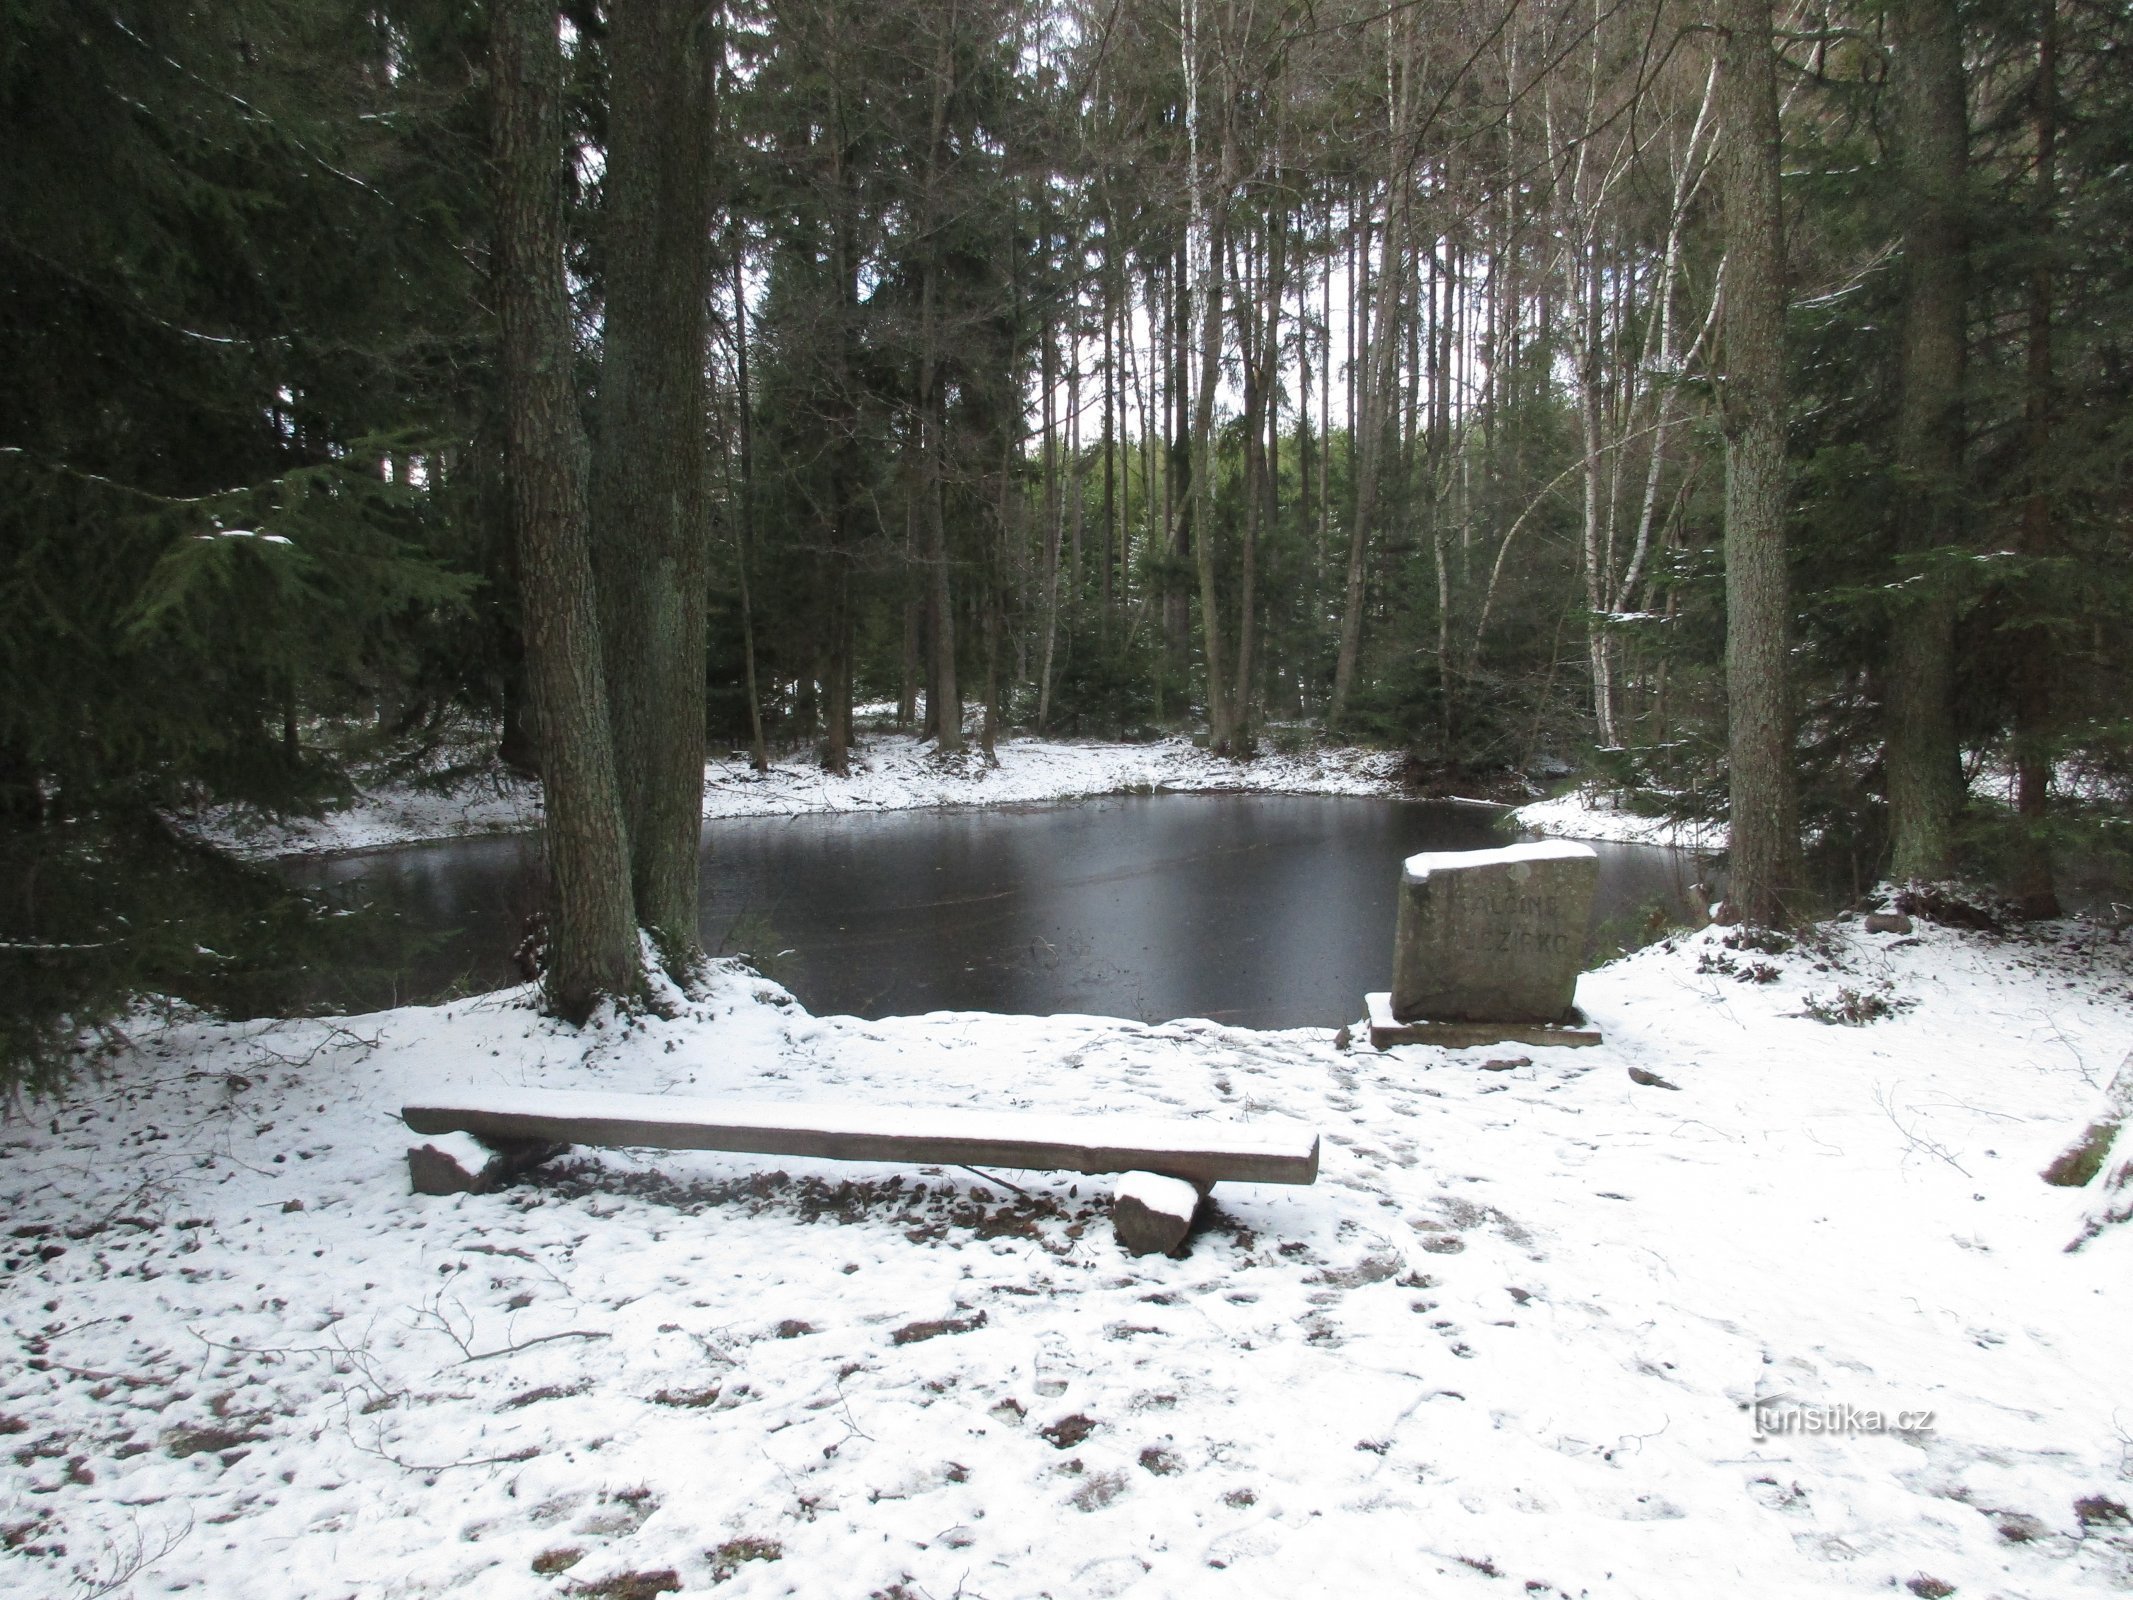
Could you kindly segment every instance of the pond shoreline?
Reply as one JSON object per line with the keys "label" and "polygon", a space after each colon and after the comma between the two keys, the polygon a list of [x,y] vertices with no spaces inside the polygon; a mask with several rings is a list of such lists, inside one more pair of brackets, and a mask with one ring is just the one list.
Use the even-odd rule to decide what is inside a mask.
{"label": "pond shoreline", "polygon": [[[875,730],[860,736],[846,776],[826,773],[807,755],[788,754],[759,775],[740,752],[706,762],[704,821],[757,817],[861,814],[922,809],[981,809],[1127,795],[1210,793],[1385,796],[1510,811],[1520,826],[1538,833],[1602,842],[1659,844],[1707,850],[1724,848],[1723,825],[1677,824],[1616,809],[1605,794],[1583,786],[1540,800],[1466,795],[1419,789],[1409,782],[1400,751],[1316,744],[1289,751],[1269,749],[1248,762],[1214,756],[1181,735],[1139,744],[1016,736],[1000,742],[994,762],[975,751],[945,757],[916,735]],[[189,835],[245,860],[343,856],[420,843],[535,832],[543,817],[539,784],[485,760],[451,781],[396,778],[361,787],[351,803],[313,816],[274,817],[234,807],[213,808],[172,818]]]}
{"label": "pond shoreline", "polygon": [[[813,1007],[875,1015],[938,1009],[1097,1013],[1153,1020],[1193,1014],[1257,1026],[1338,1025],[1364,991],[1385,986],[1400,861],[1421,850],[1493,848],[1510,840],[1504,808],[1397,796],[1203,790],[737,816],[704,824],[700,934],[707,951],[754,956]],[[416,941],[398,961],[360,979],[343,965],[290,997],[298,1008],[369,1006],[504,985],[520,976],[512,957],[539,897],[539,838],[517,833],[278,858],[274,870],[332,903],[383,910]],[[1675,851],[1601,843],[1596,953],[1619,946],[1658,909],[1680,921],[1703,865]]]}
{"label": "pond shoreline", "polygon": [[[1214,756],[1180,736],[1144,743],[1113,743],[1018,737],[1000,741],[995,762],[976,751],[946,757],[915,735],[874,731],[858,739],[847,776],[825,773],[810,757],[794,754],[775,761],[767,774],[752,771],[743,752],[706,761],[703,816],[707,822],[737,818],[995,807],[1133,794],[1232,793],[1394,796],[1404,793],[1399,752],[1335,746],[1264,754],[1247,763]],[[540,785],[489,765],[451,784],[393,781],[361,789],[352,804],[312,817],[273,818],[232,808],[217,808],[174,819],[188,833],[243,859],[342,855],[439,840],[532,832],[541,824]]]}

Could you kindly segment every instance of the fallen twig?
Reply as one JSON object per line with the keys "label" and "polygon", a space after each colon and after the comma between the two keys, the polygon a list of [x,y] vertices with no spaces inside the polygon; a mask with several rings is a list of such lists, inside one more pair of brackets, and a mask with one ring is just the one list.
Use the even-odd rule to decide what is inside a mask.
{"label": "fallen twig", "polygon": [[565,1330],[511,1343],[493,1351],[468,1354],[460,1365],[507,1356],[546,1342],[568,1339],[606,1340],[612,1337],[612,1333],[596,1330]]}

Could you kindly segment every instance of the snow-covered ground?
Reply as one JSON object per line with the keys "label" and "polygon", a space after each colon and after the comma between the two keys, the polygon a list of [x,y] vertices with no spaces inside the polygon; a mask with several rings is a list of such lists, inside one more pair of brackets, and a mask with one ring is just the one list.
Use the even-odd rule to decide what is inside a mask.
{"label": "snow-covered ground", "polygon": [[[846,777],[831,776],[806,756],[791,756],[758,775],[742,757],[707,763],[704,815],[716,818],[1039,802],[1121,792],[1253,792],[1359,794],[1395,792],[1400,759],[1396,753],[1337,747],[1289,755],[1268,753],[1245,764],[1213,756],[1181,737],[1143,744],[1088,743],[1018,737],[999,741],[995,765],[976,752],[946,758],[915,736],[883,733],[862,736]],[[525,830],[539,824],[539,785],[486,772],[448,789],[391,783],[364,790],[351,805],[319,817],[270,820],[224,809],[184,820],[201,836],[244,855],[259,856],[340,852],[465,835]]]}
{"label": "snow-covered ground", "polygon": [[1612,793],[1597,784],[1574,787],[1550,798],[1520,806],[1511,813],[1519,825],[1533,832],[1582,840],[1661,845],[1698,850],[1724,850],[1730,834],[1724,822],[1698,822],[1643,815],[1621,807]]}
{"label": "snow-covered ground", "polygon": [[[811,1017],[771,984],[730,968],[681,1011],[574,1031],[540,1020],[520,993],[352,1019],[239,1025],[142,1019],[102,1085],[1,1127],[0,1593],[250,1596],[1020,1596],[2068,1596],[2133,1586],[2133,1228],[2066,1254],[2083,1202],[2035,1174],[2084,1122],[2133,1035],[2133,964],[2126,943],[2070,926],[2021,945],[1929,928],[1899,939],[1848,925],[1821,952],[1757,953],[1710,929],[1584,977],[1579,1000],[1608,1036],[1595,1050],[1341,1051],[1326,1034],[949,1013],[879,1022]],[[1312,1123],[1326,1138],[1317,1186],[1218,1188],[1219,1215],[1182,1259],[1125,1257],[1105,1222],[1102,1180],[646,1153],[587,1153],[499,1195],[411,1196],[397,1107],[428,1090],[530,1086]],[[1844,991],[1896,1006],[1869,1026],[1824,1025]],[[1871,1407],[1904,1431],[1782,1432]]]}
{"label": "snow-covered ground", "polygon": [[[1662,845],[1705,851],[1723,851],[1729,843],[1729,829],[1723,821],[1698,822],[1643,815],[1622,806],[1617,795],[1603,783],[1583,783],[1552,797],[1515,808],[1513,816],[1522,827],[1540,833],[1583,840]],[[2122,802],[2121,789],[2109,775],[2066,762],[2054,773],[2052,789],[2059,802],[2109,806]],[[2012,806],[2016,795],[2013,769],[2002,761],[1983,763],[1970,785],[1972,800],[1991,806]]]}

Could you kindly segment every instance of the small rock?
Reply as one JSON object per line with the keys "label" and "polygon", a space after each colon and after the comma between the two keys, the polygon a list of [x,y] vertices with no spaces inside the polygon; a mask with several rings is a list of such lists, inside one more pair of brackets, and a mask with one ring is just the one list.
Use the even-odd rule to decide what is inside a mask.
{"label": "small rock", "polygon": [[1160,1446],[1151,1445],[1143,1448],[1138,1456],[1139,1466],[1154,1475],[1161,1476],[1175,1475],[1183,1471],[1183,1463],[1172,1451]]}
{"label": "small rock", "polygon": [[1531,1058],[1526,1056],[1510,1057],[1485,1060],[1480,1065],[1481,1070],[1495,1072],[1508,1071],[1531,1065]]}
{"label": "small rock", "polygon": [[2026,1543],[2045,1538],[2052,1531],[2042,1520],[2028,1513],[2003,1511],[1990,1513],[1996,1518],[1996,1531],[2001,1539],[2010,1543]]}
{"label": "small rock", "polygon": [[915,1321],[898,1328],[892,1335],[892,1344],[902,1346],[942,1336],[966,1333],[985,1327],[988,1320],[987,1313],[981,1309],[970,1316]]}
{"label": "small rock", "polygon": [[2076,1516],[2083,1528],[2108,1525],[2133,1526],[2133,1515],[2124,1504],[2099,1494],[2079,1498],[2073,1503]]}
{"label": "small rock", "polygon": [[1087,1439],[1097,1426],[1095,1420],[1081,1413],[1074,1413],[1038,1430],[1041,1436],[1048,1440],[1056,1450],[1069,1450]]}
{"label": "small rock", "polygon": [[1864,930],[1869,933],[1908,935],[1914,931],[1914,920],[1905,912],[1869,914],[1864,920]]}
{"label": "small rock", "polygon": [[1131,1172],[1121,1175],[1115,1193],[1112,1218],[1120,1244],[1131,1255],[1172,1252],[1187,1238],[1202,1197],[1197,1186],[1180,1179],[1144,1172]]}

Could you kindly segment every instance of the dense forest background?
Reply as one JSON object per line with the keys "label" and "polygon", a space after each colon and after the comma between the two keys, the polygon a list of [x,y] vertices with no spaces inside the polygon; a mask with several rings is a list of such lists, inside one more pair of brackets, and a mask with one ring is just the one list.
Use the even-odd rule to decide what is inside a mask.
{"label": "dense forest background", "polygon": [[[552,788],[573,732],[526,641],[576,591],[578,637],[605,629],[621,793],[568,818],[657,813],[653,749],[805,749],[834,769],[852,760],[856,705],[885,702],[951,758],[1012,728],[1112,738],[1190,727],[1230,756],[1324,735],[1402,747],[1422,783],[1590,772],[1645,806],[1741,820],[1743,782],[1829,884],[1981,873],[2049,914],[2053,847],[2110,847],[2133,789],[2128,630],[2133,603],[2133,8],[2107,0],[1698,7],[1653,0],[821,0],[670,6],[423,0],[6,0],[0,33],[0,825],[1,1055],[50,1068],[77,1028],[144,986],[236,1003],[301,907],[173,834],[164,818],[207,802],[316,807],[380,764],[435,773],[434,750],[470,724]],[[552,505],[581,508],[589,569],[528,565],[529,461],[564,462]],[[1765,567],[1738,547],[1759,407],[1776,407]],[[688,914],[637,831],[636,921],[672,936]],[[1754,96],[1775,93],[1767,251],[1756,244]],[[1728,677],[1752,577],[1776,622]],[[1743,776],[1743,726],[1790,758]],[[1739,288],[1769,286],[1767,338]]]}

